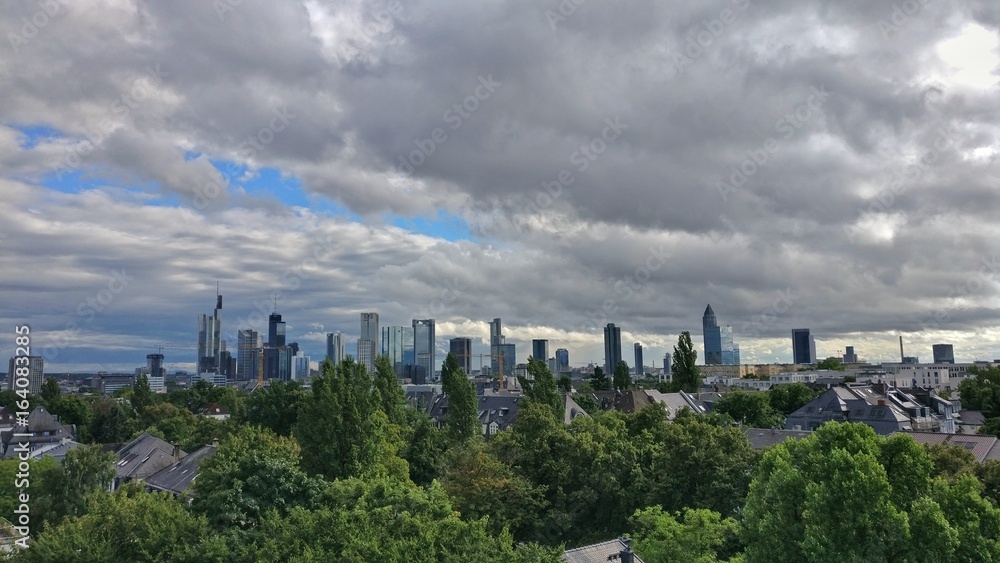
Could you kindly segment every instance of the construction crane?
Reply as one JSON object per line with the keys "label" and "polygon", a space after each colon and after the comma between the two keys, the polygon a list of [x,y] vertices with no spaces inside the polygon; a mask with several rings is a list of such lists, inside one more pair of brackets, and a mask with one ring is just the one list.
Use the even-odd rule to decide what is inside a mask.
{"label": "construction crane", "polygon": [[455,356],[460,358],[465,357],[475,357],[480,359],[480,373],[482,370],[483,358],[489,358],[496,359],[498,363],[499,379],[499,387],[501,390],[505,389],[504,362],[504,355],[500,354],[455,354]]}

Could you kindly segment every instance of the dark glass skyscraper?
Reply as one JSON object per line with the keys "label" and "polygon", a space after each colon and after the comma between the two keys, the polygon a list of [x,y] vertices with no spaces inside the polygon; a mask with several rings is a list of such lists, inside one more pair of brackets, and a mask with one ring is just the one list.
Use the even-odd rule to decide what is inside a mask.
{"label": "dark glass skyscraper", "polygon": [[457,337],[451,339],[449,343],[449,352],[456,356],[459,364],[467,375],[472,373],[472,342],[471,338],[465,337]]}
{"label": "dark glass skyscraper", "polygon": [[557,372],[561,373],[565,371],[569,371],[569,354],[568,350],[564,348],[560,348],[555,351],[556,364]]}
{"label": "dark glass skyscraper", "polygon": [[548,359],[548,340],[540,339],[532,340],[532,358],[546,363]]}
{"label": "dark glass skyscraper", "polygon": [[281,347],[286,345],[286,328],[285,324],[282,320],[282,316],[275,312],[269,315],[269,323],[268,340],[267,345],[271,347]]}
{"label": "dark glass skyscraper", "polygon": [[621,330],[613,323],[608,323],[604,330],[605,358],[604,369],[606,375],[610,378],[613,374],[618,362],[622,360],[621,343]]}
{"label": "dark glass skyscraper", "polygon": [[644,373],[643,360],[643,348],[641,343],[635,342],[634,345],[634,359],[635,363],[634,368],[634,372],[638,377],[642,377]]}
{"label": "dark glass skyscraper", "polygon": [[933,361],[935,364],[946,363],[955,364],[953,345],[949,344],[935,344],[932,346],[933,352]]}
{"label": "dark glass skyscraper", "polygon": [[803,329],[792,329],[792,336],[793,358],[793,364],[811,364],[816,362],[815,342],[808,328]]}
{"label": "dark glass skyscraper", "polygon": [[719,326],[713,309],[709,303],[703,315],[703,333],[705,356],[705,365],[740,365],[739,346],[733,342],[733,333],[731,325]]}
{"label": "dark glass skyscraper", "polygon": [[428,379],[433,380],[437,365],[436,360],[436,344],[435,323],[434,319],[414,319],[412,322],[415,363],[425,368]]}

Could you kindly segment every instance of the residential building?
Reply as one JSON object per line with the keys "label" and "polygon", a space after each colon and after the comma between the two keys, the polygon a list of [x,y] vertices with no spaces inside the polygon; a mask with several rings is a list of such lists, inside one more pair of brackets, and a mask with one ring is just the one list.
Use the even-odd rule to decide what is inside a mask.
{"label": "residential building", "polygon": [[955,364],[953,345],[949,344],[935,344],[932,346],[933,352],[933,364],[942,364],[946,363],[951,364]]}
{"label": "residential building", "polygon": [[643,563],[642,559],[632,550],[632,540],[627,537],[623,537],[601,543],[570,549],[563,552],[562,559],[565,563],[593,563],[611,561],[622,563]]}
{"label": "residential building", "polygon": [[435,373],[438,366],[436,359],[436,340],[435,319],[414,319],[412,322],[415,364],[425,368],[428,379],[435,379]]}
{"label": "residential building", "polygon": [[812,364],[816,363],[816,352],[814,339],[808,328],[802,329],[792,329],[793,364]]}
{"label": "residential building", "polygon": [[119,461],[116,465],[112,489],[117,489],[123,484],[134,481],[144,482],[146,478],[178,461],[187,454],[179,446],[173,445],[146,432],[129,442],[116,451]]}
{"label": "residential building", "polygon": [[226,407],[218,403],[210,402],[200,408],[198,414],[204,417],[222,421],[228,420],[230,417],[230,413]]}
{"label": "residential building", "polygon": [[[26,388],[30,394],[39,394],[45,378],[44,373],[44,360],[43,356],[16,356],[10,358],[8,373],[8,389],[13,390],[24,389],[24,383],[28,384]],[[27,367],[27,374],[24,372]],[[20,375],[17,373],[20,368]],[[18,386],[19,381],[22,385]]]}
{"label": "residential building", "polygon": [[25,421],[28,424],[17,424],[16,417],[12,429],[2,434],[2,458],[15,458],[21,455],[31,458],[40,457],[46,455],[62,459],[68,450],[80,445],[75,441],[76,435],[75,425],[65,425],[60,422],[59,417],[49,412],[43,407],[36,407],[28,415]]}
{"label": "residential building", "polygon": [[217,442],[200,448],[145,478],[146,489],[151,492],[164,492],[171,493],[175,498],[193,499],[194,493],[191,486],[198,474],[198,470],[201,462],[212,457],[217,451]]}
{"label": "residential building", "polygon": [[872,385],[835,386],[791,414],[786,418],[786,429],[814,430],[826,422],[833,420],[844,422],[860,422],[871,426],[878,434],[887,435],[901,431],[951,431],[955,422],[953,415],[956,411],[950,401],[938,398],[946,404],[941,408],[924,404],[915,395],[883,385]]}
{"label": "residential building", "polygon": [[467,375],[472,374],[472,340],[468,337],[455,337],[450,340],[449,345],[449,352],[455,356],[460,366]]}
{"label": "residential building", "polygon": [[622,361],[621,340],[621,329],[613,323],[608,323],[604,329],[604,345],[605,349],[604,370],[607,376],[611,378],[619,361]]}

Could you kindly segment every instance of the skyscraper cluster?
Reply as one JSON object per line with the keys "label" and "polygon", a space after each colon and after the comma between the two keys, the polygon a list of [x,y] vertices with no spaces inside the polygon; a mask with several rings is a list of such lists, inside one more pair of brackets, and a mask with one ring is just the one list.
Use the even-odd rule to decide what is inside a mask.
{"label": "skyscraper cluster", "polygon": [[704,359],[705,365],[740,365],[740,357],[739,346],[733,342],[733,331],[730,325],[721,326],[718,324],[716,314],[709,303],[703,315],[703,333],[705,357]]}

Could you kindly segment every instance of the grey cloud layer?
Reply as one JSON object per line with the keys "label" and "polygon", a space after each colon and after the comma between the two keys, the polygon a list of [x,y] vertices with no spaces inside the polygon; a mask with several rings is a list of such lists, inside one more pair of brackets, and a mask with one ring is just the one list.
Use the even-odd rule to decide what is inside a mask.
{"label": "grey cloud layer", "polygon": [[[609,300],[608,318],[641,336],[697,331],[700,311],[708,301],[754,351],[752,337],[783,338],[792,326],[810,326],[832,340],[853,332],[986,331],[961,343],[978,354],[996,354],[998,278],[976,274],[996,256],[998,191],[996,87],[972,88],[951,82],[936,46],[975,24],[996,35],[1000,13],[991,2],[917,2],[898,5],[862,2],[718,2],[659,6],[586,2],[565,14],[557,2],[405,2],[387,14],[388,2],[284,3],[242,1],[221,14],[209,2],[120,2],[65,6],[29,39],[22,28],[41,8],[12,1],[0,11],[7,52],[0,59],[0,122],[8,126],[47,125],[68,135],[26,149],[11,129],[0,127],[0,167],[12,207],[25,213],[5,227],[5,268],[2,283],[16,300],[9,315],[58,325],[111,267],[143,273],[142,291],[123,296],[95,331],[114,331],[144,307],[165,309],[163,329],[182,340],[199,308],[190,297],[222,277],[246,311],[311,250],[301,230],[340,228],[337,260],[321,265],[281,306],[304,330],[311,323],[353,331],[358,309],[384,310],[400,322],[432,307],[449,283],[463,289],[435,316],[454,321],[502,316],[535,332],[561,328],[587,358],[599,360],[594,319]],[[308,192],[333,199],[372,223],[374,231],[309,216],[229,190],[199,206],[193,204],[206,187],[235,181],[210,165],[209,158],[276,168],[300,179]],[[141,193],[101,203],[99,194],[54,195],[31,185],[64,165],[75,149],[81,170],[126,186],[151,185],[186,202],[186,209],[144,207]],[[446,243],[378,226],[383,213],[433,216],[439,208],[466,219],[478,242]],[[646,282],[629,284],[652,249],[671,256]],[[758,318],[787,287],[797,299],[778,319],[762,324]],[[278,111],[295,116],[281,130],[262,135]],[[731,184],[737,170],[746,181],[722,198],[718,182]],[[926,334],[959,341],[960,333]],[[608,119],[625,126],[609,132]]]}

